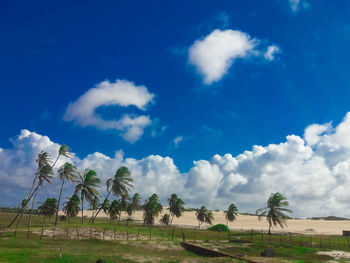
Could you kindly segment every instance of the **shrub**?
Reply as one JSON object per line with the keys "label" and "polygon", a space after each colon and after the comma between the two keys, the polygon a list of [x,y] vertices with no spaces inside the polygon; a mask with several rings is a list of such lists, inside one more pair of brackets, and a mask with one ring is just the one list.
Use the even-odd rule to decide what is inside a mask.
{"label": "shrub", "polygon": [[60,221],[67,221],[67,219],[68,219],[66,215],[62,215],[60,216],[59,217]]}
{"label": "shrub", "polygon": [[212,226],[208,228],[208,230],[213,231],[228,232],[229,232],[229,228],[226,225],[222,224],[219,224]]}

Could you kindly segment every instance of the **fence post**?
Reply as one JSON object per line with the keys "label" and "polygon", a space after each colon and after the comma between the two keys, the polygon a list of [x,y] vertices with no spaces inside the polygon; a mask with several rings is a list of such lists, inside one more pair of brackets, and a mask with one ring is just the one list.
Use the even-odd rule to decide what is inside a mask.
{"label": "fence post", "polygon": [[152,231],[150,227],[149,229],[149,240],[151,240],[152,236]]}
{"label": "fence post", "polygon": [[196,240],[196,233],[194,229],[193,230],[193,238],[195,242]]}
{"label": "fence post", "polygon": [[228,232],[228,241],[231,242],[231,240],[230,229]]}
{"label": "fence post", "polygon": [[292,237],[290,231],[289,234],[290,244],[292,244]]}
{"label": "fence post", "polygon": [[173,228],[171,237],[172,239],[171,240],[175,239],[174,238],[174,234],[175,228]]}
{"label": "fence post", "polygon": [[42,239],[44,227],[42,224],[41,234],[40,237],[40,241]]}
{"label": "fence post", "polygon": [[137,240],[139,240],[140,227],[138,230],[137,236]]}
{"label": "fence post", "polygon": [[115,240],[116,238],[116,227],[114,227],[114,229],[113,236]]}
{"label": "fence post", "polygon": [[68,233],[69,229],[70,228],[66,227],[66,239],[68,239]]}
{"label": "fence post", "polygon": [[185,233],[183,229],[182,230],[183,242],[185,242]]}
{"label": "fence post", "polygon": [[312,240],[312,235],[310,238],[311,249],[313,247]]}
{"label": "fence post", "polygon": [[129,239],[129,235],[128,226],[128,224],[126,228],[127,236],[127,242]]}
{"label": "fence post", "polygon": [[218,241],[220,241],[221,236],[221,232],[219,228],[218,233]]}
{"label": "fence post", "polygon": [[210,231],[206,230],[207,241],[209,241],[209,232]]}
{"label": "fence post", "polygon": [[330,249],[331,247],[331,243],[329,238],[328,243]]}
{"label": "fence post", "polygon": [[348,246],[349,249],[350,247],[349,237],[347,240]]}
{"label": "fence post", "polygon": [[103,234],[103,240],[105,240],[105,231],[106,229],[104,227]]}
{"label": "fence post", "polygon": [[262,240],[263,242],[264,240],[264,234],[262,229],[261,228]]}
{"label": "fence post", "polygon": [[252,243],[253,229],[253,227],[250,234],[250,243]]}
{"label": "fence post", "polygon": [[76,225],[76,231],[78,239],[80,239],[78,228]]}
{"label": "fence post", "polygon": [[163,239],[163,233],[162,228],[160,228],[161,235],[162,241]]}
{"label": "fence post", "polygon": [[282,244],[282,234],[279,235],[280,239],[280,244]]}

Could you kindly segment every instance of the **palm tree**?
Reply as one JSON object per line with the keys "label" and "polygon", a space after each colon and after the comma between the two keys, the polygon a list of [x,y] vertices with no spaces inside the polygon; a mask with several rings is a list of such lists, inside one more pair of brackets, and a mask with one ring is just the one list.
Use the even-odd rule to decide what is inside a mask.
{"label": "palm tree", "polygon": [[109,209],[111,204],[109,200],[107,199],[105,199],[103,203],[101,205],[102,209],[107,216],[109,213]]}
{"label": "palm tree", "polygon": [[76,194],[80,192],[82,219],[82,224],[84,224],[84,220],[83,209],[84,200],[85,198],[88,202],[92,202],[93,198],[100,195],[100,193],[95,189],[101,181],[97,176],[97,174],[94,170],[90,169],[85,169],[84,173],[82,176],[79,172],[79,179],[77,180],[78,184],[76,185],[74,194]]}
{"label": "palm tree", "polygon": [[66,214],[69,219],[78,215],[80,209],[79,207],[80,203],[80,199],[79,199],[78,195],[74,194],[72,197],[68,198],[68,201],[64,203],[65,205],[63,208],[63,210]]}
{"label": "palm tree", "polygon": [[[106,184],[107,186],[107,192],[108,192],[106,197],[105,200],[108,199],[109,196],[112,192],[114,196],[120,196],[118,197],[127,196],[129,189],[134,186],[132,186],[133,179],[131,178],[131,174],[128,168],[124,166],[123,166],[117,169],[114,177],[107,180]],[[96,213],[92,221],[93,224],[102,207],[101,205],[99,209]]]}
{"label": "palm tree", "polygon": [[235,204],[231,204],[226,212],[225,210],[224,213],[225,217],[227,220],[226,226],[228,226],[228,222],[230,221],[231,222],[235,220],[238,215],[238,210]]}
{"label": "palm tree", "polygon": [[290,213],[292,213],[292,210],[286,208],[289,204],[286,197],[285,197],[281,194],[277,192],[278,193],[272,193],[269,198],[267,202],[267,206],[263,208],[258,209],[256,212],[257,215],[259,215],[259,219],[260,221],[263,216],[266,216],[267,220],[269,223],[269,234],[271,234],[271,230],[272,224],[275,228],[277,224],[282,228],[287,225],[286,220],[289,216],[285,214],[285,212]]}
{"label": "palm tree", "polygon": [[71,149],[66,145],[64,144],[60,146],[58,153],[58,155],[55,161],[52,166],[52,168],[54,167],[60,157],[60,156],[64,156],[68,158],[71,158],[73,154],[71,153]]}
{"label": "palm tree", "polygon": [[44,222],[46,217],[49,217],[49,219],[53,216],[54,216],[56,212],[58,207],[57,204],[57,199],[55,198],[48,198],[43,202],[39,202],[40,206],[38,208],[39,215],[43,215],[44,217]]}
{"label": "palm tree", "polygon": [[64,165],[59,168],[58,173],[59,177],[62,182],[61,184],[60,193],[58,199],[58,208],[56,213],[56,217],[54,225],[56,226],[57,225],[58,217],[58,213],[60,205],[60,203],[63,187],[65,181],[73,181],[77,178],[76,173],[77,172],[76,168],[73,164],[66,162]]}
{"label": "palm tree", "polygon": [[162,212],[163,208],[161,204],[157,195],[158,194],[153,194],[151,197],[146,200],[145,199],[145,204],[143,206],[144,211],[143,216],[144,225],[153,225],[154,223],[155,218]]}
{"label": "palm tree", "polygon": [[92,219],[93,219],[95,211],[96,210],[98,209],[100,205],[100,201],[98,197],[97,196],[95,197],[94,198],[90,204],[90,209],[92,209],[92,215],[89,221],[90,223]]}
{"label": "palm tree", "polygon": [[214,221],[214,216],[212,212],[208,210],[206,206],[202,206],[196,213],[197,219],[199,221],[199,225],[196,228],[200,229],[200,227],[204,222],[210,224],[211,226],[213,219]]}
{"label": "palm tree", "polygon": [[[25,208],[32,199],[32,203],[31,212],[33,209],[34,203],[38,188],[43,185],[43,182],[46,181],[51,184],[52,174],[53,174],[51,164],[50,166],[51,160],[49,154],[43,151],[38,154],[38,159],[37,157],[36,162],[38,166],[37,170],[36,175],[33,181],[32,186],[25,203],[22,207],[20,211],[16,214],[15,218],[11,221],[8,227],[11,227],[14,222],[15,222],[17,218],[21,213],[21,216],[18,222],[16,227],[18,226],[22,218],[23,214]],[[31,220],[31,213],[29,219],[29,224]],[[34,188],[35,183],[37,183],[36,187]]]}
{"label": "palm tree", "polygon": [[108,210],[110,218],[110,226],[113,218],[114,219],[118,217],[120,222],[120,220],[122,209],[122,205],[120,200],[114,200],[110,205]]}
{"label": "palm tree", "polygon": [[170,226],[171,224],[172,226],[173,218],[175,215],[177,218],[182,216],[183,211],[185,210],[184,206],[185,204],[182,199],[178,198],[176,194],[172,194],[170,198],[168,199],[169,207],[169,216],[171,216]]}
{"label": "palm tree", "polygon": [[163,225],[167,226],[165,227],[169,226],[170,222],[170,218],[169,214],[164,214],[160,220],[159,222]]}
{"label": "palm tree", "polygon": [[140,208],[141,204],[141,197],[139,193],[135,193],[132,198],[131,201],[132,205],[134,210]]}

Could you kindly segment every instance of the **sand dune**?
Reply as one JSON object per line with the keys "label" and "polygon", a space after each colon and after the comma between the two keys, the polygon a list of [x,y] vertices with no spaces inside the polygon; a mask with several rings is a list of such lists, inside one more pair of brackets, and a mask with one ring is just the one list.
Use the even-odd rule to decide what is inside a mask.
{"label": "sand dune", "polygon": [[[341,235],[343,230],[350,230],[350,221],[337,221],[315,220],[303,220],[291,219],[287,221],[288,227],[284,229],[278,228],[274,229],[275,232],[289,232],[307,234],[339,235]],[[229,228],[233,230],[249,230],[251,229],[268,231],[268,222],[263,218],[260,222],[257,216],[239,215],[236,221],[228,224]],[[186,227],[195,227],[199,225],[194,211],[189,212],[184,212],[183,216],[179,218],[174,218],[173,223],[175,225]],[[222,211],[219,212],[213,211],[214,217],[215,219],[214,224],[220,224],[218,223],[226,224],[226,220]],[[135,220],[142,220],[142,211],[136,211],[132,218]],[[90,217],[92,215],[92,211],[84,210],[84,216]],[[102,210],[98,216],[99,217],[107,217]],[[207,228],[209,224],[203,224],[200,228]],[[122,218],[126,218],[127,217],[125,213],[123,213]],[[156,221],[158,224],[159,218]]]}

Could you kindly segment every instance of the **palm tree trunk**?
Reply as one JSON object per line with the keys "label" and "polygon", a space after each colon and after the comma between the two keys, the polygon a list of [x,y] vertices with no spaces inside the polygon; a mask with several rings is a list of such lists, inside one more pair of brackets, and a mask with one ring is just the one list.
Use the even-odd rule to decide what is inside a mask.
{"label": "palm tree trunk", "polygon": [[58,214],[60,205],[60,201],[62,193],[64,183],[64,179],[66,178],[63,177],[61,186],[60,193],[58,199],[58,204],[57,208],[55,221],[54,226],[58,225],[57,224],[58,218]]}
{"label": "palm tree trunk", "polygon": [[35,199],[37,194],[38,188],[35,192],[35,194],[33,198],[32,203],[31,209],[28,221],[28,239],[29,237],[29,233],[31,224],[31,220],[34,206]]}
{"label": "palm tree trunk", "polygon": [[84,220],[83,209],[83,205],[84,199],[83,198],[83,194],[81,194],[81,204],[82,218],[82,224],[84,224]]}
{"label": "palm tree trunk", "polygon": [[20,211],[19,211],[15,217],[10,223],[8,226],[8,228],[10,228],[16,220],[18,216],[22,213],[27,205],[30,201],[34,194],[38,189],[40,185],[38,184],[34,191],[33,191],[28,199],[22,207]]}
{"label": "palm tree trunk", "polygon": [[52,170],[53,168],[56,164],[60,156],[60,155],[59,153],[55,161],[51,167]]}
{"label": "palm tree trunk", "polygon": [[226,226],[228,226],[228,218],[227,221]]}
{"label": "palm tree trunk", "polygon": [[108,198],[112,190],[110,190],[107,195],[103,202],[101,204],[93,219],[92,220],[92,224],[94,224],[94,222],[97,216],[101,210],[103,206],[103,205]]}
{"label": "palm tree trunk", "polygon": [[271,223],[269,223],[269,230],[268,234],[271,235]]}

